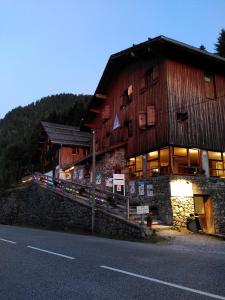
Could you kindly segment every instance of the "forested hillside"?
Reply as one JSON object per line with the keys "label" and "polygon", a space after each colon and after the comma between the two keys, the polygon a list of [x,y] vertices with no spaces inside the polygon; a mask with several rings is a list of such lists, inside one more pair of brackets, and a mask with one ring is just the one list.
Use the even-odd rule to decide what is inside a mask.
{"label": "forested hillside", "polygon": [[24,107],[18,107],[6,114],[5,118],[0,120],[0,189],[4,188],[14,183],[23,176],[31,173],[31,172],[39,169],[38,145],[36,129],[40,121],[46,121],[71,125],[78,126],[85,112],[90,99],[90,95],[57,94],[59,95],[49,96]]}

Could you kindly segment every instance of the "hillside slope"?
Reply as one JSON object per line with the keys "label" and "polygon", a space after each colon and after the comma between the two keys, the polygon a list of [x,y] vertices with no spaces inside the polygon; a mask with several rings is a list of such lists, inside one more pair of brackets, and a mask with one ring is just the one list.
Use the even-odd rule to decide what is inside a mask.
{"label": "hillside slope", "polygon": [[0,120],[0,188],[4,188],[14,183],[24,175],[29,174],[33,171],[38,170],[39,166],[38,147],[36,132],[36,129],[40,121],[46,121],[77,126],[78,127],[89,102],[91,96],[87,95],[59,94],[57,95],[49,96],[23,107],[18,107],[6,114],[5,118]]}

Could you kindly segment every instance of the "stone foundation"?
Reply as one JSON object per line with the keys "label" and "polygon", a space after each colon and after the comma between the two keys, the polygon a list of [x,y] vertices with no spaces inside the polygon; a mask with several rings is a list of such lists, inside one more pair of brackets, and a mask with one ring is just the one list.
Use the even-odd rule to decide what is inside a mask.
{"label": "stone foundation", "polygon": [[[194,201],[193,197],[186,197],[185,195],[182,197],[172,197],[171,194],[170,181],[182,180],[192,184],[193,195],[209,197],[212,199],[214,219],[215,232],[221,234],[225,234],[225,179],[219,178],[211,178],[204,175],[194,176],[172,175],[163,175],[165,176],[150,177],[146,180],[138,179],[127,181],[126,186],[126,195],[130,196],[130,203],[136,205],[144,203],[158,212],[158,218],[164,223],[170,225],[182,226],[186,227],[187,218],[194,213]],[[116,165],[120,165],[122,173],[126,173],[126,163],[124,149],[120,148],[111,153],[107,153],[98,158],[96,165],[96,172],[101,173],[101,184],[96,186],[102,189],[107,189],[112,191],[112,187],[106,187],[106,179],[112,176]],[[139,187],[140,183],[144,184],[144,195],[139,195]],[[90,184],[90,178],[89,178],[79,182]],[[83,168],[83,166],[79,166],[78,168]],[[132,184],[134,188],[130,188]]]}
{"label": "stone foundation", "polygon": [[[36,184],[32,184],[32,185],[8,191],[4,194],[0,196],[0,223],[3,224],[34,226],[57,230],[73,231],[77,232],[78,229],[88,232],[91,232],[91,207],[87,204],[69,199],[40,187]],[[114,237],[125,239],[140,239],[147,238],[151,233],[146,229],[142,228],[138,225],[106,212],[97,208],[96,213],[95,232],[103,236]]]}
{"label": "stone foundation", "polygon": [[171,201],[173,217],[173,225],[181,227],[186,227],[187,225],[187,218],[191,215],[189,214],[194,214],[194,202],[192,197],[171,197]]}

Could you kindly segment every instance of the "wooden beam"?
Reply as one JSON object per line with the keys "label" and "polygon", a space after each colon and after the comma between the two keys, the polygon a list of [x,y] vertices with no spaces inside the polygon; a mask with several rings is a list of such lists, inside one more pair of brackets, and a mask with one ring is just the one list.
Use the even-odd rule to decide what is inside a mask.
{"label": "wooden beam", "polygon": [[86,123],[85,122],[84,127],[93,128],[94,128],[94,127],[93,123]]}
{"label": "wooden beam", "polygon": [[105,95],[99,94],[95,94],[95,97],[101,99],[105,100],[106,98],[107,100],[107,96]]}
{"label": "wooden beam", "polygon": [[101,110],[96,108],[91,108],[90,111],[91,112],[98,114],[102,111]]}

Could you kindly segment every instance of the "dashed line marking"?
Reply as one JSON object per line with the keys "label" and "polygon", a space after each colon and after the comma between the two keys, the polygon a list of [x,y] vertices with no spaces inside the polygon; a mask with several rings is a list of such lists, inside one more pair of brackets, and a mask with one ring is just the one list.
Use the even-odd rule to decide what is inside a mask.
{"label": "dashed line marking", "polygon": [[225,300],[225,297],[223,296],[218,295],[206,292],[200,290],[194,289],[184,286],[168,282],[164,281],[154,278],[145,276],[130,272],[119,269],[114,268],[102,265],[102,266],[99,267],[116,272],[139,278],[150,281],[160,284],[175,288],[190,292],[197,294],[202,295],[216,299],[220,299]]}
{"label": "dashed line marking", "polygon": [[72,260],[76,259],[73,257],[58,253],[54,252],[39,248],[35,247],[29,245],[28,247],[27,245],[28,248],[42,252],[43,252],[54,255],[65,258]]}
{"label": "dashed line marking", "polygon": [[9,240],[0,238],[0,241],[7,242],[7,243],[16,244],[16,242]]}

